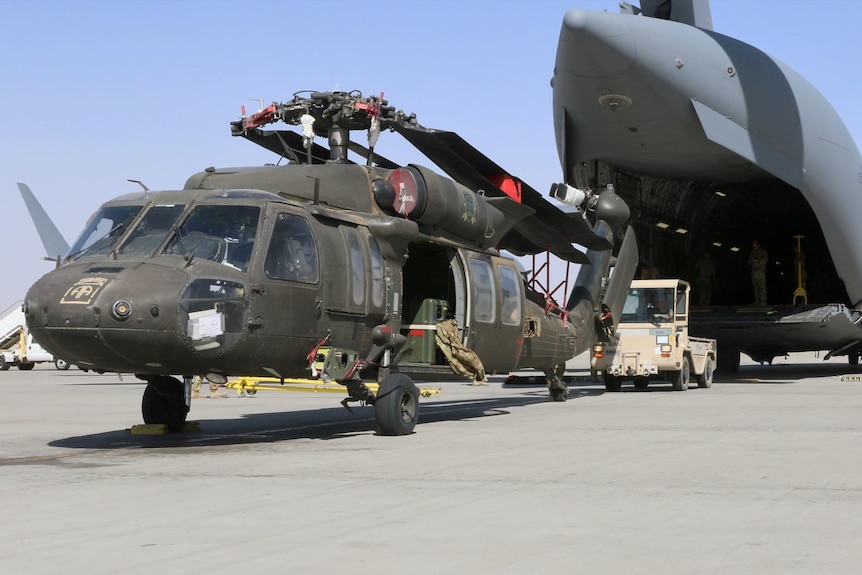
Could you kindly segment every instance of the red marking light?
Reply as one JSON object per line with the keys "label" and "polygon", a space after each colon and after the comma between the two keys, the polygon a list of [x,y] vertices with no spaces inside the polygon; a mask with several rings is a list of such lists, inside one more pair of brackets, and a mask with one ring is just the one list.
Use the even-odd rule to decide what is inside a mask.
{"label": "red marking light", "polygon": [[410,330],[409,331],[409,336],[414,337],[419,337],[423,336],[426,332],[425,330],[417,329],[412,329]]}

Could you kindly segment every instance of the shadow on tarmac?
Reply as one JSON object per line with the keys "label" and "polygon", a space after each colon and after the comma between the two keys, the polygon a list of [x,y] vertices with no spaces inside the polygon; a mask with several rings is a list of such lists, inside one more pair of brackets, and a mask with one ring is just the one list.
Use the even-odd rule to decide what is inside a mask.
{"label": "shadow on tarmac", "polygon": [[[332,440],[376,433],[376,423],[372,406],[353,406],[353,414],[339,406],[320,409],[250,414],[236,418],[201,421],[201,431],[163,435],[133,435],[126,429],[60,439],[48,443],[53,447],[76,449],[185,448],[255,444],[302,439]],[[502,381],[504,389],[524,389],[524,394],[514,397],[422,402],[417,432],[424,426],[440,422],[467,421],[510,414],[512,409],[550,402],[543,377],[512,382]],[[860,367],[834,363],[814,364],[742,365],[737,373],[716,373],[713,385],[738,384],[760,384],[779,385],[792,384],[803,378],[834,378],[862,373]],[[569,391],[569,400],[606,393],[601,378],[595,383],[586,371],[565,378]],[[627,381],[620,393],[674,392],[669,382],[654,382],[645,390],[637,390]],[[708,393],[692,383],[690,391]],[[140,383],[133,379],[125,383]]]}
{"label": "shadow on tarmac", "polygon": [[790,363],[755,365],[741,365],[737,373],[716,372],[713,384],[733,384],[746,383],[779,385],[797,383],[799,379],[818,378],[836,378],[845,375],[857,375],[862,373],[862,366],[831,362],[829,363]]}
{"label": "shadow on tarmac", "polygon": [[[66,438],[48,442],[51,447],[86,449],[172,448],[241,445],[303,439],[334,440],[377,432],[373,406],[352,406],[353,414],[339,406],[321,409],[249,414],[237,418],[205,420],[200,422],[200,432],[176,433],[164,435],[134,435],[127,429]],[[420,401],[420,414],[416,432],[420,433],[423,426],[440,422],[465,421],[507,415],[515,408],[551,402],[546,387],[515,397],[424,402]],[[604,393],[603,389],[581,389],[570,387],[569,401],[585,396]],[[194,422],[193,411],[188,419]]]}

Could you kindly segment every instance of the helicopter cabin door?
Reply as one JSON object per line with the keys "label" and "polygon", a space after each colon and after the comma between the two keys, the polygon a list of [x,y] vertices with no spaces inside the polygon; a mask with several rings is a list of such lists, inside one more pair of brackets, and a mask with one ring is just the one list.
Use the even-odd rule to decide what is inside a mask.
{"label": "helicopter cabin door", "polygon": [[524,291],[520,273],[514,261],[505,258],[463,251],[462,255],[466,262],[466,271],[469,285],[468,296],[467,322],[464,343],[478,355],[488,373],[507,373],[516,367],[522,344],[523,303]]}
{"label": "helicopter cabin door", "polygon": [[309,221],[305,216],[277,206],[269,215],[255,259],[259,262],[252,271],[253,280],[251,313],[255,327],[253,331],[283,351],[285,366],[268,366],[280,372],[292,369],[305,362],[305,358],[318,336],[316,328],[319,320],[318,304],[321,281],[321,265],[319,249]]}

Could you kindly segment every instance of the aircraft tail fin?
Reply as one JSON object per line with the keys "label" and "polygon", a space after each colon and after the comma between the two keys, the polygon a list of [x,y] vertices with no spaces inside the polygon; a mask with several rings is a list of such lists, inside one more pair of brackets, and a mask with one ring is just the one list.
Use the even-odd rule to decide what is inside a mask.
{"label": "aircraft tail fin", "polygon": [[52,260],[56,260],[61,257],[69,251],[69,245],[30,189],[26,184],[21,183],[17,183],[17,185],[46,251],[46,258]]}
{"label": "aircraft tail fin", "polygon": [[640,9],[627,2],[621,2],[620,6],[623,13],[639,15],[674,21],[709,30],[713,29],[709,0],[640,0]]}
{"label": "aircraft tail fin", "polygon": [[616,321],[621,315],[628,291],[635,274],[639,257],[637,243],[633,229],[630,225],[626,231],[625,236],[615,262],[614,268],[604,295],[603,302],[610,309],[612,317]]}
{"label": "aircraft tail fin", "polygon": [[[611,258],[610,250],[591,250],[585,252],[589,263],[582,264],[577,276],[574,287],[569,298],[566,309],[570,311],[574,310],[577,306],[587,304],[590,310],[597,309],[603,283],[609,269]],[[613,231],[610,225],[603,220],[598,220],[594,226],[594,233],[599,237],[613,241]]]}

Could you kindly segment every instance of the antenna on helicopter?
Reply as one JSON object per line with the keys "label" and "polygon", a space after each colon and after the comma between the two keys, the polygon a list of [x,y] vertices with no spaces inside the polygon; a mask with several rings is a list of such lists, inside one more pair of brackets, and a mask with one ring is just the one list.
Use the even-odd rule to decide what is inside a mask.
{"label": "antenna on helicopter", "polygon": [[134,179],[128,179],[126,180],[132,183],[136,183],[140,185],[147,196],[148,196],[149,189],[142,181]]}

